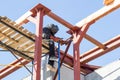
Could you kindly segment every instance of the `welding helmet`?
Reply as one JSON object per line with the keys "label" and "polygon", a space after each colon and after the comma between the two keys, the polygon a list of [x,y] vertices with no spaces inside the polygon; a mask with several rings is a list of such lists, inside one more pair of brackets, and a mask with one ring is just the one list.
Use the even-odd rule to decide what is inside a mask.
{"label": "welding helmet", "polygon": [[51,30],[52,34],[56,34],[59,30],[58,26],[53,24],[50,24],[48,25],[50,30]]}

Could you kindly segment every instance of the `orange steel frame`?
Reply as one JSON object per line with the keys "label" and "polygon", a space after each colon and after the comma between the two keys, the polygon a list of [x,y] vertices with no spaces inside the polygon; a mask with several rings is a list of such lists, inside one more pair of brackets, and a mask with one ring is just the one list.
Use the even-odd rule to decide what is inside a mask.
{"label": "orange steel frame", "polygon": [[[120,7],[120,0],[117,1],[119,2],[115,1],[114,5],[108,6],[103,7],[102,9],[95,13],[89,16],[76,24],[75,26],[71,24],[55,14],[49,9],[43,5],[41,4],[36,5],[36,6],[29,11],[24,15],[17,20],[16,23],[19,23],[17,24],[21,25],[25,24],[29,22],[34,22],[32,23],[36,24],[36,37],[35,44],[34,67],[33,80],[40,80],[41,76],[40,75],[41,67],[40,62],[41,64],[41,53],[42,47],[41,43],[42,39],[41,34],[42,34],[43,20],[44,16],[46,15],[52,18],[62,24],[66,27],[70,29],[68,32],[68,33],[72,35],[73,45],[73,56],[69,56],[71,55],[67,54],[66,53],[66,57],[64,59],[64,63],[65,63],[73,67],[74,73],[74,80],[80,80],[80,72],[82,71],[81,67],[90,67],[95,69],[99,68],[99,67],[87,65],[86,63],[105,54],[110,51],[119,47],[120,47],[120,36],[118,36],[110,40],[104,44],[101,43],[93,38],[87,34],[86,33],[91,25],[96,21],[100,19],[101,18],[114,10],[115,10]],[[80,54],[79,47],[81,42],[83,38],[85,38],[94,44],[98,46],[98,47],[91,50],[81,55]],[[13,72],[18,69],[22,67],[23,66],[16,67],[18,66],[10,67],[12,66],[7,66],[0,70],[0,73],[2,73],[1,77],[0,75],[0,80]],[[18,63],[21,61],[24,66],[25,65],[27,64],[31,61],[28,61],[22,58],[21,58],[9,64],[12,64],[10,65],[21,64],[21,63]],[[67,53],[68,46],[65,52],[61,50],[61,56],[64,56],[64,53],[66,52]],[[101,50],[102,48],[102,51],[97,54],[95,54],[96,51]],[[109,47],[105,47],[110,45],[112,46],[108,48]],[[88,57],[87,56],[92,54],[92,56]],[[99,14],[99,15],[96,14],[100,13]],[[113,44],[115,45],[111,45],[112,44]],[[53,79],[55,80],[55,78]]]}

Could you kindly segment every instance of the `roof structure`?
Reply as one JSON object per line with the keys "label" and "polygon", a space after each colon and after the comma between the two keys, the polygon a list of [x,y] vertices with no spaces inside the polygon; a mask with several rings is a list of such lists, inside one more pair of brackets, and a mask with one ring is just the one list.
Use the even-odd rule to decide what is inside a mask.
{"label": "roof structure", "polygon": [[[23,65],[21,66],[7,66],[1,69],[0,72],[0,79],[1,79],[7,76],[13,72],[17,70],[23,66],[34,60],[34,66],[35,70],[34,71],[33,80],[40,80],[40,67],[42,52],[47,51],[48,51],[49,48],[48,45],[46,45],[42,39],[41,34],[42,34],[43,18],[46,15],[51,18],[68,28],[70,30],[65,34],[70,34],[71,36],[69,39],[73,41],[73,56],[69,55],[67,51],[68,51],[69,48],[71,43],[69,41],[68,44],[66,47],[65,51],[62,50],[60,51],[61,55],[61,64],[64,63],[73,68],[74,70],[74,80],[80,80],[80,73],[88,74],[96,69],[100,68],[100,66],[98,66],[87,64],[89,62],[111,51],[120,47],[120,35],[119,35],[108,41],[104,43],[102,43],[92,37],[88,34],[85,33],[90,29],[88,28],[98,20],[103,17],[120,7],[120,0],[115,0],[114,2],[109,5],[106,6],[96,12],[84,19],[79,22],[75,25],[73,25],[63,19],[55,14],[49,9],[43,5],[41,4],[36,5],[36,6],[31,9],[17,20],[15,22],[6,17],[0,17],[0,37],[1,35],[0,42],[0,47],[6,50],[6,49],[10,51],[11,53],[19,56],[19,59],[8,65]],[[79,50],[80,44],[83,38],[87,39],[87,40],[96,45],[96,47],[86,52],[81,55]],[[26,23],[31,22],[35,24],[37,28],[36,31],[37,31],[36,35],[30,32],[22,27],[23,24],[28,24]],[[54,79],[55,80],[58,72],[56,72]]]}

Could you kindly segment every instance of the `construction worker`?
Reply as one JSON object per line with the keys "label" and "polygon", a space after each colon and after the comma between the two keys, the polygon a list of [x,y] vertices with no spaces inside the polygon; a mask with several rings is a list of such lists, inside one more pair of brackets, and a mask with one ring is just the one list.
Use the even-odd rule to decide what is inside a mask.
{"label": "construction worker", "polygon": [[62,44],[63,41],[59,38],[57,37],[55,37],[55,35],[59,30],[58,26],[53,24],[48,24],[47,26],[43,27],[43,32],[42,37],[45,41],[46,39],[46,41],[49,45],[49,53],[48,64],[53,67],[54,67],[54,60],[56,59],[55,54],[55,48],[54,41],[56,41],[56,42],[60,40]]}

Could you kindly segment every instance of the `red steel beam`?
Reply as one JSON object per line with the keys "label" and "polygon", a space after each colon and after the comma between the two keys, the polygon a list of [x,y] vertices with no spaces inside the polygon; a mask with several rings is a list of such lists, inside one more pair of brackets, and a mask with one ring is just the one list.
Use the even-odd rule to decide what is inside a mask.
{"label": "red steel beam", "polygon": [[[17,60],[12,63],[8,65],[13,65],[13,66],[8,66],[0,70],[0,79],[4,78],[5,77],[12,73],[15,71],[21,68],[23,66],[29,63],[29,62],[31,62],[31,61],[28,61],[26,59],[20,58],[19,60]],[[70,66],[70,67],[73,67],[73,57],[67,53],[66,57],[64,58],[64,63]],[[61,60],[63,57],[64,56],[64,51],[61,50],[60,53],[61,53]],[[82,69],[82,71],[84,71],[85,73],[87,73],[87,71]],[[19,63],[22,62],[22,64]],[[19,65],[21,65],[20,67]],[[15,65],[15,66],[14,65]],[[17,65],[18,65],[18,66]],[[14,66],[14,67],[13,67]]]}
{"label": "red steel beam", "polygon": [[[45,8],[46,10],[47,15],[60,23],[64,25],[68,28],[71,29],[75,29],[73,28],[74,26],[66,21],[55,14],[51,12],[51,10],[47,8],[43,5],[41,4],[39,4],[37,5],[29,11],[26,13],[21,17],[17,20],[15,22],[18,24],[24,24],[28,22],[27,18],[32,15],[33,16],[37,15],[36,14],[36,13],[35,9],[38,8]],[[117,9],[120,7],[120,0],[115,0],[113,4],[108,6],[106,6],[94,13],[81,21],[79,21],[76,25],[77,27],[81,27],[86,24],[92,21],[96,21],[108,14]]]}
{"label": "red steel beam", "polygon": [[[21,58],[19,59],[21,60],[18,60],[12,63],[13,64],[16,66],[10,66],[6,67],[1,70],[2,72],[0,74],[0,80],[13,72],[22,67],[22,66],[19,66],[19,65],[23,65],[24,66],[25,65],[29,63],[31,61],[26,61],[25,59]],[[18,66],[17,66],[17,65],[18,65]]]}
{"label": "red steel beam", "polygon": [[[17,20],[15,21],[18,25],[22,25],[26,23],[29,22],[29,21],[35,23],[36,20],[35,18],[33,18],[33,16],[36,16],[36,12],[35,9],[38,9],[38,8],[44,8],[45,9],[45,13],[50,17],[62,24],[68,28],[72,30],[75,30],[76,29],[76,27],[74,27],[75,26],[64,20],[64,19],[62,19],[62,18],[51,12],[49,9],[42,5],[42,4],[38,4],[38,5],[36,5],[34,8],[31,9],[30,11],[27,12]],[[91,41],[93,43],[104,49],[104,50],[105,46],[101,44],[99,41],[96,40],[93,38],[91,36],[87,35],[86,33],[84,37],[88,40]],[[77,29],[79,29],[77,28]]]}
{"label": "red steel beam", "polygon": [[102,49],[106,49],[106,46],[104,45],[100,42],[90,36],[86,34],[84,37],[89,41],[93,43],[97,46],[98,46]]}
{"label": "red steel beam", "polygon": [[77,29],[77,31],[73,31],[73,56],[74,64],[73,62],[74,66],[73,64],[74,72],[74,80],[80,80],[80,65],[81,67],[80,62],[79,56],[80,54],[79,47],[82,40],[88,29],[90,25],[94,23],[95,22],[90,22],[92,23],[89,23],[85,25],[81,28],[82,29],[78,31]]}
{"label": "red steel beam", "polygon": [[[30,62],[32,61],[28,61],[25,59],[21,58],[9,64],[10,65],[16,65],[14,66],[10,66],[4,67],[4,68],[0,70],[0,79],[1,79],[7,76],[17,70],[22,67],[23,64],[23,66],[29,63]],[[64,60],[64,62],[68,65],[72,67],[73,65],[73,60],[72,56],[68,55],[67,54]],[[60,51],[61,53],[61,59],[64,55],[64,51]],[[22,65],[21,63],[22,61]],[[17,65],[18,65],[18,66],[17,67]],[[19,66],[20,65],[22,66]]]}
{"label": "red steel beam", "polygon": [[22,58],[21,58],[17,60],[12,63],[0,70],[0,74],[11,67],[12,66],[8,66],[11,65],[16,65],[17,63],[22,61],[24,59]]}
{"label": "red steel beam", "polygon": [[[64,58],[64,63],[70,66],[71,67],[73,67],[73,56],[69,55],[69,53],[67,53],[65,59]],[[85,66],[86,68],[86,66],[92,68],[90,69],[95,69],[93,70],[100,68],[100,66],[96,66],[88,64],[85,64],[81,63],[81,66]],[[64,55],[64,51],[61,50],[60,52],[61,54],[61,59],[62,59]],[[83,70],[83,69],[82,68],[82,70]]]}
{"label": "red steel beam", "polygon": [[[69,53],[66,54],[66,56],[64,60],[63,63],[67,64],[69,66],[73,68],[74,64],[73,64],[74,62],[73,62],[73,57],[71,55],[69,55]],[[81,68],[80,69],[82,73],[87,74],[91,72],[91,70],[89,70],[89,66],[87,66],[87,68],[84,68],[86,66],[85,64],[83,65],[83,64],[81,64]],[[64,56],[64,51],[61,50],[60,53],[61,53],[61,60],[63,57]],[[90,66],[90,69],[95,70],[95,67],[92,66]],[[83,66],[84,66],[84,67]],[[93,67],[93,68],[92,67]],[[88,68],[88,69],[87,69]]]}
{"label": "red steel beam", "polygon": [[[116,45],[119,45],[118,47],[120,46],[120,35],[106,42],[106,43],[104,43],[106,46],[112,45],[111,47],[114,47],[114,49],[117,48],[117,47],[114,47],[115,45],[113,46],[112,44],[116,43]],[[2,70],[0,70],[1,71],[2,71],[1,74],[3,74],[2,72],[4,72],[4,77],[10,74],[10,73],[9,74],[7,73],[8,70],[12,71],[11,73],[20,68],[20,67],[17,67],[17,66],[11,67],[10,65],[9,67],[5,68],[2,69]],[[64,62],[66,64],[70,66],[73,67],[73,57],[71,55],[69,55],[69,53],[66,54],[66,57],[65,57]],[[92,49],[92,50],[90,50],[89,52],[86,52],[86,53],[81,54],[81,57],[79,58],[84,59],[87,55],[94,53],[94,51],[96,51],[99,50],[100,48],[97,47]],[[12,63],[11,64],[17,65],[19,63],[19,60],[16,61]],[[64,56],[64,51],[61,50],[60,53],[61,53],[61,58]],[[85,63],[84,62],[87,62],[83,60],[83,62],[81,62],[81,66],[83,66]],[[23,65],[26,65],[28,61],[27,60],[24,60],[24,63],[26,63],[26,64]],[[107,53],[106,51],[102,51],[101,53]],[[84,71],[85,72],[85,70],[81,69],[81,71]],[[94,69],[94,67],[90,67]],[[22,58],[20,58],[20,61]],[[0,77],[2,79],[3,77],[2,78]],[[92,60],[94,60],[92,59]],[[99,54],[98,54],[99,55]],[[90,60],[91,61],[91,60]],[[30,61],[29,61],[30,62]],[[87,61],[88,62],[88,61]]]}
{"label": "red steel beam", "polygon": [[37,15],[36,18],[37,19],[36,26],[36,34],[35,43],[35,47],[34,60],[34,69],[33,76],[33,80],[41,80],[41,75],[40,77],[41,73],[41,61],[42,47],[42,32],[43,22],[44,10],[40,9],[42,10],[38,9]]}
{"label": "red steel beam", "polygon": [[[84,59],[86,56],[91,54],[100,49],[99,47],[94,48],[91,50],[85,53],[81,54],[80,59],[81,57],[82,62],[81,60],[81,66],[82,66],[86,63],[92,60],[103,55],[103,53],[105,54],[106,53],[119,47],[120,47],[120,35],[119,35],[114,38],[104,43],[104,45],[108,47],[108,48],[104,50],[102,48],[102,50],[99,54],[95,55],[98,57],[94,57],[94,55],[90,57],[93,57],[91,58],[90,59],[90,60],[86,62],[86,59]],[[67,54],[64,60],[64,64],[65,63],[72,67],[73,65],[73,57],[68,54]],[[61,50],[61,57],[64,53],[65,52]],[[92,67],[94,70],[95,67],[96,66]],[[88,59],[89,59],[89,58],[88,57]],[[102,54],[102,55],[101,55],[101,54]]]}
{"label": "red steel beam", "polygon": [[[25,65],[29,63],[30,62],[32,61],[28,61],[22,58],[18,59],[20,60],[17,60],[10,64],[8,65],[16,65],[14,67],[10,66],[8,66],[0,70],[0,79],[1,79],[7,76],[20,68]],[[64,60],[64,63],[70,66],[71,67],[73,67],[73,57],[67,53],[67,54]],[[61,54],[61,59],[62,59],[64,55],[64,51],[61,50],[60,52]],[[85,73],[89,73],[90,71],[85,70],[81,68],[81,71]],[[90,65],[89,64],[90,68],[94,69],[95,67]],[[80,65],[82,66],[86,66],[85,63],[84,65]],[[20,64],[22,66],[19,67]],[[22,62],[22,64],[19,63]],[[19,66],[17,66],[17,65],[18,65]],[[88,68],[88,65],[87,66]]]}
{"label": "red steel beam", "polygon": [[84,25],[92,21],[96,21],[100,19],[110,13],[119,8],[120,8],[120,0],[115,0],[114,3],[110,4],[112,5],[106,6],[105,6],[99,10],[87,17],[77,23],[76,26],[80,27],[79,28]]}
{"label": "red steel beam", "polygon": [[109,52],[119,47],[120,47],[120,35],[118,35],[118,36],[110,40],[103,44],[107,47],[105,50],[101,49],[98,47],[95,48],[87,52],[82,54],[80,57],[80,62],[83,63],[83,64],[95,59],[98,57],[99,57],[107,53],[108,52]]}
{"label": "red steel beam", "polygon": [[106,53],[111,51],[119,47],[120,47],[120,43],[118,44],[116,44],[108,48],[103,51],[94,53],[93,53],[92,57],[91,55],[86,58],[86,57],[80,60],[80,62],[84,63],[83,64],[91,61],[92,60],[93,60],[105,54]]}
{"label": "red steel beam", "polygon": [[[92,49],[82,54],[81,53],[80,59],[86,57],[84,56],[89,56],[87,55],[91,54],[100,49],[99,47],[96,47]],[[105,46],[111,45],[113,42],[117,41],[120,37],[119,35],[110,40],[104,43]]]}
{"label": "red steel beam", "polygon": [[[100,10],[89,17],[88,17],[85,19],[81,21],[77,24],[75,24],[79,27],[83,26],[85,24],[90,22],[91,21],[95,20],[95,21],[106,15],[116,9],[120,7],[120,0],[116,0],[113,5],[107,6],[106,6]],[[67,28],[73,29],[71,24],[70,26],[68,22],[68,25],[66,22],[65,24],[63,20],[63,23],[61,21],[60,23],[67,25],[69,27]],[[96,15],[100,12],[103,12],[101,13],[98,15]],[[22,22],[24,22],[25,19],[24,18]],[[93,16],[94,14],[94,18]],[[31,13],[30,14],[31,16]],[[27,16],[28,16],[28,15],[27,14]],[[89,19],[88,20],[88,18],[89,18]],[[108,49],[108,51],[109,51],[109,50]],[[106,53],[106,52],[105,51],[105,53]]]}
{"label": "red steel beam", "polygon": [[95,70],[102,67],[100,66],[93,65],[87,64],[82,64],[81,68],[82,67],[84,68],[82,69],[87,68],[88,68],[92,70]]}
{"label": "red steel beam", "polygon": [[[44,9],[44,14],[48,14],[51,10],[46,7],[45,6],[41,4],[37,4],[37,5],[28,11],[14,22],[18,23],[17,24],[22,26],[24,24],[29,23],[27,22],[31,21],[31,16],[34,17],[37,15],[37,11],[35,10],[40,9]],[[35,23],[36,20],[35,19],[31,22]]]}
{"label": "red steel beam", "polygon": [[[21,24],[28,22],[29,19],[30,21],[31,16],[30,18],[31,15],[34,16],[36,15],[36,13],[35,9],[38,8],[42,8],[46,9],[46,11],[47,15],[60,23],[64,25],[68,28],[74,30],[75,27],[71,24],[66,21],[50,11],[50,9],[46,8],[44,5],[40,4],[36,5],[36,6],[26,13],[21,17],[17,20],[16,19],[16,23]],[[94,13],[81,21],[76,24],[77,27],[82,27],[83,25],[88,23],[92,21],[96,21],[103,17],[109,13],[119,8],[120,6],[120,0],[115,0],[113,4],[108,6],[106,6]],[[106,48],[106,47],[94,39],[88,35],[86,35],[85,38],[95,44],[104,49]]]}
{"label": "red steel beam", "polygon": [[51,12],[50,11],[47,15],[53,19],[57,21],[65,26],[70,29],[73,30],[74,26],[60,17],[55,14]]}

